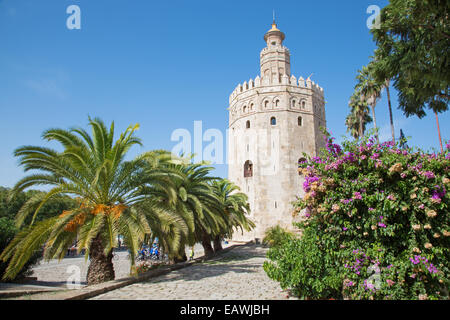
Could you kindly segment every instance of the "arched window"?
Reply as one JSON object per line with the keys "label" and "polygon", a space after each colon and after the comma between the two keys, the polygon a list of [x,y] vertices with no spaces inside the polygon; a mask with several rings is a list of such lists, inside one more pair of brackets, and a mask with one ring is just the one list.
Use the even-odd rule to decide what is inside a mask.
{"label": "arched window", "polygon": [[253,109],[254,104],[252,103],[251,102],[249,109],[249,111],[252,111]]}
{"label": "arched window", "polygon": [[298,119],[298,126],[302,126],[303,124],[303,120],[301,116],[299,116]]}
{"label": "arched window", "polygon": [[264,107],[266,110],[269,106],[269,102],[267,99],[264,103]]}
{"label": "arched window", "polygon": [[273,116],[270,120],[271,125],[274,126],[276,125],[276,118],[274,117]]}
{"label": "arched window", "polygon": [[250,127],[250,123],[249,119],[246,123],[246,128],[249,129]]}
{"label": "arched window", "polygon": [[251,161],[249,160],[247,160],[244,165],[244,177],[252,177],[253,175],[253,165]]}
{"label": "arched window", "polygon": [[243,109],[243,113],[246,113],[247,111],[247,106],[244,106]]}
{"label": "arched window", "polygon": [[280,100],[278,99],[276,100],[275,101],[275,107],[279,107]]}
{"label": "arched window", "polygon": [[292,100],[291,104],[293,109],[294,107],[295,109],[296,104],[296,100]]}
{"label": "arched window", "polygon": [[306,102],[304,99],[301,104],[302,109],[305,109],[306,107]]}

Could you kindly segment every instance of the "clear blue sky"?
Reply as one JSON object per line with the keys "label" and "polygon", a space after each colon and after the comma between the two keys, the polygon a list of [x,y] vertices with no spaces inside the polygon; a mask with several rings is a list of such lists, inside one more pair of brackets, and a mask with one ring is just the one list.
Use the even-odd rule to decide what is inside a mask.
{"label": "clear blue sky", "polygon": [[[276,13],[278,26],[286,35],[285,45],[291,50],[291,71],[297,77],[306,77],[313,73],[312,79],[324,88],[327,103],[326,114],[329,128],[337,138],[346,133],[345,118],[348,112],[347,104],[354,87],[356,71],[367,63],[375,47],[366,25],[369,15],[365,12],[369,5],[386,6],[386,0],[304,1],[228,1],[72,0],[0,0],[0,125],[2,133],[0,160],[0,185],[10,187],[25,174],[11,153],[20,145],[49,145],[39,138],[44,130],[53,127],[68,128],[75,125],[86,126],[88,115],[101,117],[108,123],[114,119],[118,130],[122,130],[132,123],[140,123],[138,134],[144,141],[144,148],[134,148],[132,154],[158,148],[172,149],[176,143],[169,140],[174,129],[183,128],[193,131],[194,120],[203,120],[203,129],[216,128],[224,132],[228,123],[228,97],[237,84],[256,76],[259,71],[259,52],[265,46],[263,35],[270,28],[273,8]],[[394,115],[397,137],[401,127],[412,139],[409,144],[427,149],[439,147],[434,115],[429,113],[425,119],[406,118],[396,109]],[[69,30],[66,26],[66,8],[73,3],[81,7],[81,30]],[[387,103],[384,97],[376,108],[377,123],[382,129],[382,137],[389,138]],[[450,139],[450,116],[448,112],[439,116],[443,139]],[[226,177],[226,165],[219,165],[215,174]],[[396,92],[392,91],[393,107],[397,105]]]}

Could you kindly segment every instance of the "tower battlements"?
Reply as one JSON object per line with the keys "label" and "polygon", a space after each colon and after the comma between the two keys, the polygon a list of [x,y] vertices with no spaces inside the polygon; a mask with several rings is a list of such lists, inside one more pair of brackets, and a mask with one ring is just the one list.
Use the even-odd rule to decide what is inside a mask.
{"label": "tower battlements", "polygon": [[324,89],[317,84],[313,81],[309,79],[305,80],[302,76],[298,79],[294,76],[289,77],[286,75],[282,75],[280,79],[276,77],[272,78],[267,77],[260,78],[258,75],[255,79],[251,79],[241,84],[238,84],[234,90],[231,94],[229,98],[229,103],[232,104],[233,100],[241,94],[253,89],[258,88],[280,86],[288,86],[295,90],[296,89],[307,89],[311,90],[322,98],[324,98]]}

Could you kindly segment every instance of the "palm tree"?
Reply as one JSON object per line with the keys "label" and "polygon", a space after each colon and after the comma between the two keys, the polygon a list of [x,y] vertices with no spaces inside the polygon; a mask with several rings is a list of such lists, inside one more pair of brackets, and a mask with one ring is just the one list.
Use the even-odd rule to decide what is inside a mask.
{"label": "palm tree", "polygon": [[234,231],[234,229],[241,229],[241,231],[249,231],[256,226],[254,223],[246,217],[246,214],[250,213],[250,209],[247,195],[239,191],[239,187],[226,179],[212,180],[211,186],[214,193],[219,200],[218,213],[223,216],[223,220],[226,221],[225,227],[221,229],[219,234],[215,235],[213,242],[215,252],[222,250],[221,240],[225,237],[231,238]]}
{"label": "palm tree", "polygon": [[355,139],[362,138],[364,134],[366,128],[366,124],[372,122],[372,118],[370,117],[369,112],[368,104],[360,98],[360,94],[357,90],[352,96],[349,102],[349,106],[351,110],[349,115],[347,116],[346,121],[347,131],[351,133],[351,134]]}
{"label": "palm tree", "polygon": [[212,235],[217,233],[226,222],[213,210],[217,208],[218,200],[213,192],[209,183],[217,178],[213,177],[208,174],[215,168],[205,166],[204,163],[189,163],[193,158],[178,158],[173,155],[167,154],[172,160],[164,162],[164,168],[170,173],[171,183],[174,193],[171,197],[175,200],[170,200],[170,195],[165,192],[158,192],[157,188],[151,192],[159,197],[162,202],[170,203],[172,210],[176,211],[185,222],[188,227],[188,231],[187,235],[182,241],[178,254],[172,258],[176,261],[183,261],[187,259],[185,252],[185,245],[192,246],[196,243],[201,243],[207,256],[215,253],[211,244]]}
{"label": "palm tree", "polygon": [[374,56],[371,58],[373,59],[369,64],[369,68],[374,77],[378,83],[382,84],[383,87],[386,91],[388,103],[388,107],[390,120],[391,132],[392,136],[392,140],[395,144],[395,131],[394,127],[393,118],[392,108],[390,94],[390,78],[389,71],[387,63],[383,60],[381,51],[377,49]]}
{"label": "palm tree", "polygon": [[392,140],[395,144],[395,134],[392,109],[391,103],[390,92],[390,79],[385,79],[385,83],[384,87],[386,90],[388,102],[388,106],[390,119],[391,132],[392,136]]}
{"label": "palm tree", "polygon": [[[184,220],[172,210],[168,205],[148,196],[144,191],[146,186],[163,185],[167,176],[149,166],[149,162],[139,157],[130,161],[124,160],[127,153],[132,146],[141,145],[141,141],[133,135],[139,126],[130,126],[114,143],[114,122],[108,130],[101,119],[89,119],[92,136],[82,128],[74,128],[70,130],[52,129],[43,132],[43,138],[49,141],[54,140],[62,145],[63,151],[59,152],[49,148],[33,146],[23,146],[14,151],[25,171],[38,169],[38,173],[28,175],[17,183],[13,189],[13,196],[32,186],[46,185],[52,187],[49,191],[32,198],[20,209],[16,217],[16,225],[21,225],[27,216],[33,212],[32,223],[14,238],[0,256],[4,262],[10,260],[3,279],[11,279],[17,274],[35,250],[44,247],[44,258],[48,260],[55,258],[62,259],[68,246],[77,240],[78,251],[86,250],[85,258],[90,258],[86,282],[90,285],[114,279],[115,275],[112,260],[112,249],[117,246],[118,234],[122,235],[129,249],[132,269],[135,264],[135,256],[145,236],[155,230],[166,233],[167,237],[180,238],[188,231]],[[34,224],[34,220],[40,209],[49,199],[65,195],[76,197],[78,204],[76,209],[65,211],[59,215]],[[172,193],[168,184],[166,194]],[[172,249],[178,250],[175,240]]]}
{"label": "palm tree", "polygon": [[361,95],[360,96],[362,100],[368,103],[371,108],[372,112],[372,116],[376,133],[377,140],[379,143],[379,136],[377,130],[377,126],[375,114],[375,107],[381,95],[381,91],[383,86],[378,82],[375,79],[372,73],[370,68],[367,66],[363,66],[362,70],[358,70],[358,74],[356,78],[358,81],[357,85],[355,86],[355,90],[359,91]]}

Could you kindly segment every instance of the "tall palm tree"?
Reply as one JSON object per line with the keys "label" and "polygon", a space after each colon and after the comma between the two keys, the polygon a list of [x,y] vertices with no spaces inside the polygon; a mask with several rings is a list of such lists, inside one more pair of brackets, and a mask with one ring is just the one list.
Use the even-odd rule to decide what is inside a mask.
{"label": "tall palm tree", "polygon": [[392,136],[392,140],[395,144],[395,132],[393,118],[392,108],[391,104],[390,91],[390,79],[385,79],[385,83],[384,87],[386,91],[387,95],[388,105],[390,120],[391,132]]}
{"label": "tall palm tree", "polygon": [[350,113],[347,117],[346,120],[347,131],[351,133],[351,134],[355,139],[362,138],[364,135],[365,130],[368,123],[372,122],[372,119],[369,114],[369,108],[367,103],[360,98],[360,94],[357,90],[352,96],[349,101]]}
{"label": "tall palm tree", "polygon": [[250,209],[247,195],[239,191],[239,187],[226,179],[213,180],[211,184],[214,193],[219,201],[218,214],[222,215],[226,224],[214,238],[214,251],[217,252],[222,250],[221,240],[225,237],[231,238],[235,229],[240,229],[241,231],[249,231],[256,226],[251,220],[246,217],[246,214],[250,213]]}
{"label": "tall palm tree", "polygon": [[386,62],[382,59],[383,54],[377,48],[371,62],[369,64],[369,68],[374,77],[378,83],[382,84],[382,86],[386,91],[387,96],[388,106],[390,121],[392,140],[395,144],[395,131],[394,127],[393,118],[392,108],[390,94],[390,81],[389,68]]}
{"label": "tall palm tree", "polygon": [[[63,148],[62,152],[43,147],[31,146],[23,146],[14,151],[25,171],[35,170],[39,172],[27,176],[18,182],[13,189],[13,196],[32,186],[46,185],[52,187],[49,191],[31,199],[21,208],[16,217],[16,224],[20,226],[29,214],[33,214],[32,223],[16,236],[0,256],[3,261],[10,261],[3,278],[10,279],[16,275],[35,250],[44,247],[44,258],[48,260],[55,258],[62,259],[68,246],[77,240],[78,251],[86,250],[85,258],[90,258],[87,276],[88,285],[115,279],[115,275],[112,260],[112,249],[117,246],[118,234],[123,235],[125,244],[129,247],[132,269],[135,264],[135,256],[145,235],[155,230],[162,231],[172,238],[180,238],[188,231],[184,220],[167,205],[147,196],[143,190],[145,186],[162,185],[159,181],[167,177],[156,170],[153,175],[143,173],[153,171],[146,160],[139,158],[125,162],[125,157],[130,148],[142,142],[133,135],[139,126],[130,126],[114,143],[114,122],[108,130],[101,119],[89,119],[92,136],[82,128],[74,128],[70,130],[52,129],[43,132],[43,138],[49,141],[53,140],[59,142]],[[78,200],[78,207],[37,223],[33,222],[40,209],[50,198],[66,195],[74,197]],[[175,241],[173,250],[179,250]],[[171,194],[169,188],[166,193]]]}
{"label": "tall palm tree", "polygon": [[189,231],[187,235],[183,240],[178,255],[173,257],[176,261],[179,259],[186,260],[185,249],[185,245],[192,246],[196,243],[201,243],[207,256],[215,253],[211,244],[212,236],[217,233],[226,222],[214,210],[217,206],[218,201],[209,183],[217,178],[210,176],[210,172],[215,168],[206,166],[204,163],[191,163],[192,158],[185,158],[181,159],[171,155],[172,159],[164,164],[165,168],[171,174],[171,182],[174,192],[173,196],[176,201],[171,201],[168,194],[164,192],[159,192],[158,196],[160,200],[169,203],[173,210],[177,212],[185,221]]}
{"label": "tall palm tree", "polygon": [[377,130],[377,126],[375,112],[375,107],[381,95],[381,91],[383,86],[378,82],[375,79],[371,70],[368,66],[363,66],[362,70],[358,70],[358,74],[356,78],[358,81],[357,85],[355,86],[355,90],[359,91],[361,95],[361,99],[369,104],[371,108],[372,112],[372,116],[374,124],[374,127],[376,131],[376,138],[379,143],[379,136]]}

